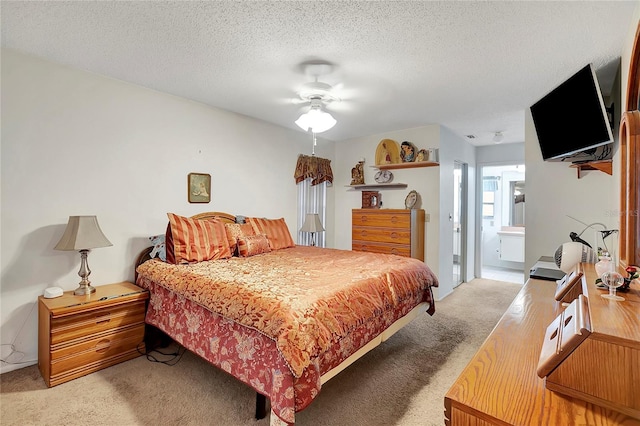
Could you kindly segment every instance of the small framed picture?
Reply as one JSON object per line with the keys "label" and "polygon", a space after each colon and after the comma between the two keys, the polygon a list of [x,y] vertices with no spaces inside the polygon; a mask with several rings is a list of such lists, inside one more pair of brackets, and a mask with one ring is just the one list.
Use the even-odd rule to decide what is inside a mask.
{"label": "small framed picture", "polygon": [[188,201],[191,203],[209,203],[211,198],[211,177],[209,174],[197,173],[188,173]]}
{"label": "small framed picture", "polygon": [[405,208],[407,209],[411,209],[415,208],[418,200],[418,195],[417,191],[413,190],[411,190],[408,194],[405,200]]}

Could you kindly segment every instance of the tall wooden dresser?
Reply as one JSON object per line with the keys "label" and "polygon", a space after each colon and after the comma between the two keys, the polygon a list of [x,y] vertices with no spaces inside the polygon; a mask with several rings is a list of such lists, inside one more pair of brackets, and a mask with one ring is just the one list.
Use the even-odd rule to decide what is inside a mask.
{"label": "tall wooden dresser", "polygon": [[352,214],[352,250],[392,254],[415,258],[424,261],[425,210],[419,209],[353,209]]}

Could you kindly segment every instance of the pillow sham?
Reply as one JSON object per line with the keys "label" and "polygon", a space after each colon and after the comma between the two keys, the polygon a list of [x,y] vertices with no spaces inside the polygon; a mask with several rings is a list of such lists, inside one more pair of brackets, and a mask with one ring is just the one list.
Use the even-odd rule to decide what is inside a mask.
{"label": "pillow sham", "polygon": [[296,246],[291,236],[288,228],[283,218],[275,219],[253,218],[247,218],[247,220],[252,226],[256,234],[266,234],[271,250],[275,250]]}
{"label": "pillow sham", "polygon": [[230,248],[232,255],[237,253],[237,239],[246,236],[255,235],[254,229],[250,224],[246,223],[241,224],[239,223],[225,223],[225,228]]}
{"label": "pillow sham", "polygon": [[253,256],[259,254],[271,252],[269,241],[265,235],[262,234],[258,235],[252,235],[242,236],[237,238],[238,254],[242,257],[248,257]]}
{"label": "pillow sham", "polygon": [[149,238],[154,246],[150,254],[151,259],[157,256],[162,260],[166,262],[166,247],[165,243],[166,237],[165,233],[160,235],[153,236],[149,237]]}
{"label": "pillow sham", "polygon": [[171,230],[171,224],[169,221],[165,234],[165,250],[166,262],[172,264],[176,264],[174,252],[174,247],[173,238]]}
{"label": "pillow sham", "polygon": [[[222,259],[231,257],[231,252],[225,229],[223,222],[214,219],[208,220],[202,220],[183,217],[172,213],[168,213],[170,230],[173,249],[173,263],[178,264],[199,262],[201,261]],[[167,255],[167,262],[171,256]],[[167,238],[167,245],[169,241]]]}

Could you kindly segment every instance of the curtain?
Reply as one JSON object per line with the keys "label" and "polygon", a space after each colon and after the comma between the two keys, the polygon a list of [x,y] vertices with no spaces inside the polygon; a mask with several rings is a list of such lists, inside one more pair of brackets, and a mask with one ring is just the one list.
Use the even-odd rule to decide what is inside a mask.
{"label": "curtain", "polygon": [[[297,244],[302,245],[311,245],[312,238],[311,233],[298,231],[303,225],[307,213],[316,213],[319,215],[323,228],[327,229],[326,224],[326,189],[328,185],[328,181],[316,185],[312,184],[312,179],[308,178],[297,183],[298,191],[298,199]],[[315,243],[317,247],[325,247],[325,232],[316,232],[315,239]]]}
{"label": "curtain", "polygon": [[[297,229],[302,228],[307,213],[318,213],[322,224],[326,230],[326,191],[327,187],[332,185],[333,177],[330,160],[322,158],[300,154],[297,161],[294,177],[298,188],[298,212]],[[311,234],[307,232],[302,232],[298,231],[298,245],[310,245],[312,240]],[[325,247],[325,232],[316,233],[315,238],[315,244],[319,247]]]}
{"label": "curtain", "polygon": [[311,185],[314,186],[326,182],[331,185],[333,181],[333,175],[330,163],[330,160],[313,156],[308,156],[300,154],[297,161],[294,177],[297,184],[307,179],[311,178]]}
{"label": "curtain", "polygon": [[487,192],[496,191],[498,190],[498,183],[499,177],[495,176],[490,176],[488,177],[483,177],[483,192]]}

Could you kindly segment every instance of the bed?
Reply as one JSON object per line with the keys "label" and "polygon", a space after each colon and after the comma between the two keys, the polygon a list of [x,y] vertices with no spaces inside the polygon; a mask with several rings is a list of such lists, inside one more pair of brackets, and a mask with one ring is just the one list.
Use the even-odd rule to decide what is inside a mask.
{"label": "bed", "polygon": [[[248,218],[243,230],[255,231],[254,235],[238,236],[230,234],[228,229],[239,229],[235,216],[218,211],[181,219],[186,228],[216,223],[217,231],[202,239],[199,244],[220,246],[213,259],[176,263],[173,257],[164,261],[150,257],[151,248],[146,249],[136,261],[136,283],[151,293],[145,321],[191,351],[255,389],[258,395],[256,417],[264,410],[265,398],[269,398],[271,409],[270,425],[293,425],[296,413],[307,407],[318,394],[323,384],[421,314],[436,312],[431,288],[439,284],[432,271],[420,260],[398,256],[294,245],[283,219],[275,220]],[[177,250],[184,241],[176,242],[174,220],[170,213],[166,245]],[[219,235],[225,227],[230,256]]]}

